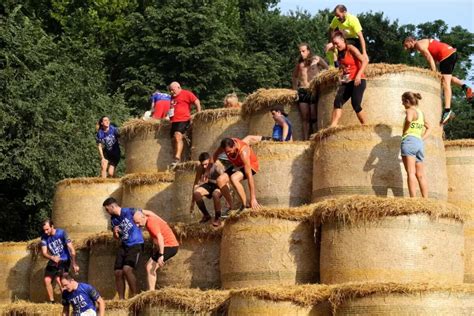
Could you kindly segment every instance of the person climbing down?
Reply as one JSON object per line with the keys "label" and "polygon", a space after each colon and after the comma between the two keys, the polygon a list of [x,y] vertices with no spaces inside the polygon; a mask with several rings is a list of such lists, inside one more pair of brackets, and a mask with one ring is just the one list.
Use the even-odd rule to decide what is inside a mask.
{"label": "person climbing down", "polygon": [[364,71],[368,63],[368,59],[354,46],[347,43],[344,35],[340,32],[335,32],[332,41],[334,45],[338,50],[338,62],[339,66],[342,71],[342,75],[340,79],[340,85],[336,94],[330,127],[336,127],[342,115],[342,107],[345,102],[350,99],[353,108],[361,124],[366,124],[366,115],[361,106],[363,96],[366,86],[366,81]]}
{"label": "person climbing down", "polygon": [[[105,314],[105,301],[94,287],[86,283],[78,283],[73,277],[67,273],[66,273],[61,276],[62,294],[62,300],[63,310],[62,315],[68,316],[70,311],[70,306],[72,306],[72,315],[91,316],[97,316],[95,315],[104,316]],[[99,307],[99,311],[97,314],[97,304]]]}
{"label": "person climbing down", "polygon": [[110,177],[114,177],[116,168],[120,160],[120,154],[121,156],[120,147],[118,142],[119,134],[119,130],[115,126],[110,123],[110,119],[106,116],[103,116],[99,119],[97,128],[96,141],[101,161],[101,178],[107,178],[107,172]]}
{"label": "person climbing down", "polygon": [[155,119],[163,119],[168,117],[171,101],[171,95],[164,93],[162,93],[158,90],[156,90],[151,97],[151,117]]}
{"label": "person climbing down", "polygon": [[428,198],[428,185],[425,177],[423,161],[424,159],[424,145],[423,141],[427,138],[431,131],[430,127],[426,121],[425,121],[423,112],[418,107],[418,101],[422,99],[420,93],[406,92],[402,96],[402,103],[406,110],[406,119],[405,117],[401,146],[401,154],[404,166],[407,173],[408,188],[410,197],[416,197],[416,188],[418,183],[423,198]]}
{"label": "person climbing down", "polygon": [[[217,185],[217,178],[225,172],[225,168],[219,159],[212,164],[210,161],[211,157],[207,152],[203,152],[199,156],[200,165],[197,169],[193,186],[192,199],[190,209],[191,214],[194,209],[194,204],[197,204],[203,216],[200,223],[208,222],[212,217],[209,213],[203,200],[203,196],[213,200],[214,204],[214,219],[211,224],[218,228],[221,224],[220,218],[221,216],[221,200],[222,194]],[[231,207],[232,200],[226,200],[228,209]]]}
{"label": "person climbing down", "polygon": [[452,90],[451,85],[453,83],[461,87],[465,93],[467,101],[472,103],[473,96],[472,89],[461,80],[453,75],[453,71],[455,67],[458,58],[456,48],[454,48],[448,44],[432,39],[421,39],[417,40],[414,36],[410,36],[404,39],[403,45],[406,50],[412,51],[417,50],[423,55],[429,64],[432,71],[436,71],[436,63],[439,63],[439,67],[442,77],[444,100],[445,105],[440,124],[446,124],[447,122],[455,117],[455,114],[451,109]]}

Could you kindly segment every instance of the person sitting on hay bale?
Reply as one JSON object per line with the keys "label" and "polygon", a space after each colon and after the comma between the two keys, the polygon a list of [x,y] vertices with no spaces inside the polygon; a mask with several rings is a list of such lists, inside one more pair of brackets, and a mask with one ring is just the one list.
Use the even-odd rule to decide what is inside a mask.
{"label": "person sitting on hay bale", "polygon": [[172,145],[174,149],[174,160],[170,165],[170,169],[173,170],[180,161],[184,146],[183,137],[191,125],[191,108],[193,104],[196,108],[197,112],[201,112],[201,105],[199,99],[190,91],[182,89],[178,82],[173,82],[168,86],[172,97],[171,106],[169,113],[169,115],[171,122],[171,131]]}
{"label": "person sitting on hay bale", "polygon": [[406,110],[406,116],[404,124],[401,146],[401,154],[404,165],[407,172],[407,180],[410,197],[416,197],[416,193],[417,181],[423,198],[428,198],[428,187],[424,172],[423,159],[424,161],[424,145],[423,140],[427,138],[431,131],[429,124],[424,119],[424,114],[418,107],[418,101],[422,99],[420,93],[406,92],[402,95],[402,103]]}
{"label": "person sitting on hay bale", "polygon": [[156,282],[156,273],[157,269],[164,266],[166,261],[173,257],[177,254],[179,248],[179,244],[173,232],[169,226],[164,220],[154,213],[146,210],[145,210],[135,212],[133,219],[136,225],[140,227],[146,227],[154,246],[151,256],[146,265],[148,288],[148,290],[155,290]]}
{"label": "person sitting on hay bale", "polygon": [[353,108],[361,124],[366,124],[366,116],[361,106],[363,96],[366,86],[366,81],[364,71],[368,63],[368,60],[354,45],[348,44],[344,36],[341,32],[335,32],[332,41],[334,45],[338,50],[338,62],[339,66],[342,71],[342,75],[340,79],[340,85],[336,94],[330,127],[336,127],[342,115],[342,107],[344,103],[350,99]]}
{"label": "person sitting on hay bale", "polygon": [[139,227],[133,222],[133,215],[137,210],[133,208],[121,208],[115,198],[109,197],[102,203],[106,211],[111,217],[111,221],[114,239],[121,239],[121,246],[118,251],[114,265],[115,285],[120,299],[125,299],[125,280],[128,283],[130,291],[130,297],[134,296],[137,292],[136,278],[133,271],[138,262],[140,254],[143,250],[144,241],[142,233]]}
{"label": "person sitting on hay bale", "polygon": [[293,72],[292,77],[292,86],[298,93],[298,102],[303,128],[303,136],[304,140],[309,139],[309,135],[311,134],[312,124],[316,122],[316,100],[311,92],[308,88],[311,80],[319,74],[323,70],[328,69],[328,66],[324,59],[312,53],[311,49],[308,43],[302,43],[298,45],[300,56]]}
{"label": "person sitting on hay bale", "polygon": [[65,272],[68,272],[71,264],[75,273],[79,273],[79,267],[76,262],[76,252],[71,240],[68,237],[66,232],[59,228],[55,228],[53,221],[50,219],[45,219],[41,225],[43,233],[41,237],[41,252],[43,257],[49,260],[46,266],[44,276],[44,281],[49,301],[54,303],[54,295],[52,283],[53,278],[55,279],[58,285],[61,285],[60,280],[60,275]]}
{"label": "person sitting on hay bale", "polygon": [[93,316],[97,315],[97,310],[96,303],[99,307],[99,316],[105,316],[105,301],[94,287],[86,283],[78,283],[72,276],[66,273],[61,276],[61,284],[63,289],[62,294],[62,299],[63,311],[62,315],[67,316],[69,315],[70,306],[72,305],[72,315]]}
{"label": "person sitting on hay bale", "polygon": [[425,58],[428,62],[432,71],[436,71],[436,63],[439,63],[439,66],[442,77],[443,90],[445,106],[440,123],[445,124],[456,115],[451,110],[451,103],[452,93],[451,84],[453,83],[461,87],[465,92],[467,100],[471,103],[473,96],[472,89],[461,80],[453,75],[453,71],[458,58],[457,55],[456,49],[448,44],[432,39],[424,39],[416,40],[416,38],[410,36],[404,39],[403,45],[406,50],[414,51],[415,50],[419,51]]}
{"label": "person sitting on hay bale", "polygon": [[241,104],[236,93],[229,93],[231,94],[227,94],[224,99],[224,108],[234,108],[239,109],[241,108]]}
{"label": "person sitting on hay bale", "polygon": [[[250,207],[253,209],[258,209],[261,207],[256,198],[256,191],[253,176],[259,171],[259,165],[257,157],[249,145],[259,140],[257,139],[262,137],[260,136],[248,136],[243,139],[233,138],[224,138],[221,142],[220,146],[215,152],[213,156],[213,161],[217,161],[220,154],[224,153],[231,164],[231,166],[221,175],[217,179],[217,185],[220,190],[227,201],[231,201],[230,191],[227,185],[230,181],[237,192],[242,203],[239,211],[243,210],[246,207]],[[248,179],[248,184],[250,196],[250,205],[247,205],[247,199],[245,191],[240,181]]]}
{"label": "person sitting on hay bale", "polygon": [[[214,203],[214,219],[212,223],[213,227],[218,227],[222,224],[220,220],[221,214],[221,200],[222,194],[217,185],[217,178],[225,172],[225,168],[220,159],[211,164],[210,160],[211,158],[208,152],[204,152],[199,155],[200,166],[197,169],[193,186],[192,199],[190,209],[192,213],[194,209],[194,204],[197,204],[203,215],[203,217],[199,223],[205,223],[211,219],[211,215],[209,213],[203,200],[203,197],[212,198]],[[226,200],[229,209],[231,206],[232,200]]]}
{"label": "person sitting on hay bale", "polygon": [[110,119],[106,116],[102,116],[99,120],[97,129],[96,140],[101,161],[101,177],[106,178],[108,173],[110,177],[114,177],[115,170],[120,160],[120,154],[121,156],[120,147],[118,142],[119,134],[119,130],[115,126],[110,123]]}

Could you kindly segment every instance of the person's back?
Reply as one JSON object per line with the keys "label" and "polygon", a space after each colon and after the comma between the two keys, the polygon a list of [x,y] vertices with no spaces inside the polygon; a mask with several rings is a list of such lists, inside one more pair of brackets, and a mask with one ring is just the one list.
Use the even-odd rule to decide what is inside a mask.
{"label": "person's back", "polygon": [[158,233],[162,234],[164,241],[165,247],[173,247],[180,246],[173,232],[168,224],[163,219],[158,216],[147,216],[146,227],[150,234],[151,238],[157,238]]}
{"label": "person's back", "polygon": [[452,55],[452,54],[456,52],[456,49],[449,45],[445,43],[438,41],[434,39],[429,39],[428,50],[436,62],[440,62]]}
{"label": "person's back", "polygon": [[155,92],[152,96],[153,109],[153,113],[152,118],[157,119],[161,119],[166,118],[170,109],[171,100],[171,96],[170,95],[165,93]]}

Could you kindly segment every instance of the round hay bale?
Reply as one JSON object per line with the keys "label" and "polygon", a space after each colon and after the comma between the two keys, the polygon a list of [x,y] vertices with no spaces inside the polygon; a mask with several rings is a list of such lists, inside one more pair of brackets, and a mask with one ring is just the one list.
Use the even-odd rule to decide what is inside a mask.
{"label": "round hay bale", "polygon": [[304,316],[309,315],[313,316],[326,315],[330,315],[330,308],[328,300],[330,293],[329,287],[322,285],[303,285],[297,286],[261,287],[241,290],[232,292],[228,310],[228,315],[266,315],[270,316],[277,315],[291,315]]}
{"label": "round hay bale", "polygon": [[67,179],[60,181],[56,184],[56,189],[53,201],[52,218],[56,226],[64,229],[71,237],[78,238],[86,237],[92,234],[107,230],[109,226],[110,219],[103,209],[102,204],[105,199],[111,196],[121,201],[122,192],[119,179],[87,178],[77,178],[73,179]]}
{"label": "round hay bale", "polygon": [[[319,132],[313,136],[315,143],[313,166],[313,184],[312,201],[316,202],[328,198],[356,194],[382,196],[394,196],[398,197],[409,196],[406,178],[406,174],[400,154],[400,146],[402,130],[381,124],[373,125],[331,128]],[[430,136],[425,142],[425,173],[428,184],[428,196],[433,199],[447,200],[447,178],[444,145],[440,137]],[[422,195],[418,191],[418,196]]]}
{"label": "round hay bale", "polygon": [[29,295],[29,271],[31,267],[32,258],[31,253],[27,246],[27,242],[4,242],[0,244],[0,303],[8,303],[14,300],[21,299],[28,299]]}
{"label": "round hay bale", "polygon": [[197,288],[206,289],[221,288],[219,265],[220,249],[222,229],[215,229],[209,225],[193,224],[177,224],[171,226],[180,244],[177,255],[170,259],[165,266],[157,271],[157,287]]}
{"label": "round hay bale", "polygon": [[106,308],[105,311],[105,315],[123,316],[127,316],[131,315],[130,306],[131,303],[130,300],[106,300],[105,303]]}
{"label": "round hay bale", "polygon": [[248,121],[241,118],[240,113],[240,109],[229,108],[218,109],[206,110],[195,114],[192,121],[195,133],[193,133],[192,139],[191,160],[198,160],[198,157],[201,152],[207,152],[211,154],[218,148],[222,139],[226,137],[233,137],[242,138],[248,135]]}
{"label": "round hay bale", "polygon": [[170,173],[140,173],[136,174],[131,174],[126,176],[121,179],[123,190],[122,207],[127,207],[140,208],[153,211],[154,212],[166,221],[170,221],[174,212],[173,201],[174,192],[173,187],[174,175]]}
{"label": "round hay bale", "polygon": [[311,202],[312,186],[312,168],[313,148],[310,142],[262,142],[253,147],[259,161],[260,171],[255,177],[256,195],[259,203],[268,207],[296,207]]}
{"label": "round hay bale", "polygon": [[24,301],[16,301],[9,304],[4,304],[0,305],[0,315],[5,316],[50,316],[55,315],[59,316],[62,315],[63,306],[61,304],[41,303],[41,304]]}
{"label": "round hay bale", "polygon": [[334,305],[334,315],[418,315],[422,316],[441,315],[471,315],[474,308],[474,286],[457,284],[436,285],[413,283],[404,284],[390,283],[366,283],[356,284],[339,285],[334,289],[330,299]]}
{"label": "round hay bale", "polygon": [[317,282],[319,278],[318,271],[319,263],[318,252],[315,242],[313,224],[308,219],[313,212],[309,206],[291,209],[265,209],[258,211],[245,211],[239,215],[228,218],[224,227],[221,248],[220,264],[222,287],[226,289],[275,284],[288,285]]}
{"label": "round hay bale", "polygon": [[[363,96],[362,105],[367,117],[367,122],[372,123],[377,122],[402,128],[405,117],[405,112],[401,102],[401,95],[408,90],[419,93],[423,96],[418,107],[425,113],[425,119],[430,123],[436,136],[441,136],[442,130],[439,123],[441,116],[442,104],[440,78],[438,74],[425,69],[400,65],[378,64],[369,64],[366,70],[367,86]],[[332,116],[334,99],[338,88],[337,77],[338,70],[330,70],[323,73],[312,81],[313,92],[319,91],[318,106],[318,130],[330,126]],[[343,114],[338,124],[345,126],[356,125],[360,124],[353,110],[349,100],[343,107]]]}
{"label": "round hay bale", "polygon": [[460,210],[453,205],[424,199],[400,199],[359,196],[327,200],[316,205],[316,228],[322,223],[321,244],[321,257],[320,274],[322,283],[331,284],[364,281],[391,282],[441,282],[462,283],[464,271],[463,256],[464,246],[463,223],[464,218]]}
{"label": "round hay bale", "polygon": [[464,229],[465,231],[465,277],[464,282],[474,283],[474,222],[473,218],[474,214],[474,139],[465,139],[461,140],[447,141],[445,143],[448,180],[448,201],[453,204],[459,207],[471,217],[465,223]]}
{"label": "round hay bale", "polygon": [[302,122],[296,99],[297,94],[296,90],[286,89],[260,89],[247,97],[244,102],[241,111],[243,118],[249,121],[249,126],[248,135],[254,135],[271,136],[273,128],[275,123],[269,111],[275,106],[283,106],[292,125],[293,131],[293,140],[303,140]]}
{"label": "round hay bale", "polygon": [[148,291],[139,295],[132,299],[131,309],[135,315],[139,316],[172,315],[180,316],[207,315],[224,315],[225,311],[225,303],[229,295],[228,291],[218,291],[214,290],[202,291],[195,289],[181,289],[167,288],[162,290]]}

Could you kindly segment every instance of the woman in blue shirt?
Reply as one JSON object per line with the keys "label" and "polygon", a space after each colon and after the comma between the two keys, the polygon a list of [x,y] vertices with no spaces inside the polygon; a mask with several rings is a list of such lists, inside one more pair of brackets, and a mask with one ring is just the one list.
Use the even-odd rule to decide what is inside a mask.
{"label": "woman in blue shirt", "polygon": [[106,178],[107,174],[111,177],[113,177],[115,173],[115,169],[118,164],[120,160],[120,149],[118,141],[119,135],[119,131],[114,125],[110,124],[110,119],[106,116],[104,116],[99,119],[98,126],[98,130],[96,136],[96,141],[101,161],[101,177]]}
{"label": "woman in blue shirt", "polygon": [[292,125],[282,107],[275,107],[270,110],[273,119],[274,119],[275,123],[272,134],[272,139],[275,141],[292,141]]}

